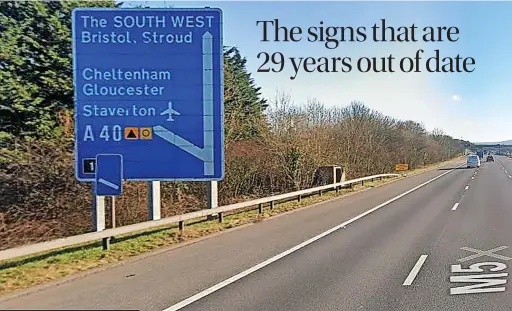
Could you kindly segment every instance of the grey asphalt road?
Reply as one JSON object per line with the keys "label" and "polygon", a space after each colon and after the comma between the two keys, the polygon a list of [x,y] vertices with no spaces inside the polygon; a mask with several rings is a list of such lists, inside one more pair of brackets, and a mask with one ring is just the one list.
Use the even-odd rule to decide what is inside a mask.
{"label": "grey asphalt road", "polygon": [[499,157],[495,157],[495,161],[496,161],[498,165],[507,176],[512,179],[512,158],[510,158],[503,156],[497,156]]}
{"label": "grey asphalt road", "polygon": [[[199,242],[77,279],[0,301],[0,309],[105,309],[172,310],[172,306],[197,293],[205,296],[190,303],[183,310],[453,310],[507,310],[512,308],[512,296],[508,295],[508,266],[512,251],[508,247],[512,237],[512,198],[512,180],[501,166],[509,165],[512,173],[512,160],[498,156],[496,163],[484,163],[480,169],[436,170],[389,184],[213,237]],[[447,174],[294,252],[226,285],[223,281],[338,225],[440,175]],[[216,286],[208,295],[203,290]],[[457,261],[472,255],[468,260]]]}

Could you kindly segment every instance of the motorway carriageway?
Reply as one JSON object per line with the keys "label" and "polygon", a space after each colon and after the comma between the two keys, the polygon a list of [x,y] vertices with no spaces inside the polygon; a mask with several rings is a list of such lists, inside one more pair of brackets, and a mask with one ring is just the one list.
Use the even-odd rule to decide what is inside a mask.
{"label": "motorway carriageway", "polygon": [[465,169],[464,163],[414,176],[318,205],[214,236],[189,245],[164,251],[99,272],[26,292],[0,301],[0,309],[132,309],[156,311],[187,310],[348,310],[511,310],[512,295],[508,294],[510,278],[509,273],[512,255],[512,159],[496,156],[496,162],[483,163],[480,169]]}

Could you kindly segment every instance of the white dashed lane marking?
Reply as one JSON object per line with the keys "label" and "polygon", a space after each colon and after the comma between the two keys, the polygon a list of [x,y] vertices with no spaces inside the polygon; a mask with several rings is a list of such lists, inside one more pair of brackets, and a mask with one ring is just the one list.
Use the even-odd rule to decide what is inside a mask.
{"label": "white dashed lane marking", "polygon": [[403,284],[404,286],[408,286],[411,285],[414,280],[419,272],[419,271],[424,263],[428,255],[421,255],[420,257],[411,271],[406,279]]}
{"label": "white dashed lane marking", "polygon": [[456,210],[459,205],[458,201],[457,203],[455,203],[451,210],[454,211]]}

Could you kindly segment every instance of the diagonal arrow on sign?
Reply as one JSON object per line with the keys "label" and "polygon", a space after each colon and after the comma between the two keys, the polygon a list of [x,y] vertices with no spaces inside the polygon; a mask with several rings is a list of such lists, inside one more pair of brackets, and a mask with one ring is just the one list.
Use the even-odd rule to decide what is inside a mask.
{"label": "diagonal arrow on sign", "polygon": [[119,189],[119,186],[113,183],[101,178],[99,178],[98,181],[99,182],[116,190]]}

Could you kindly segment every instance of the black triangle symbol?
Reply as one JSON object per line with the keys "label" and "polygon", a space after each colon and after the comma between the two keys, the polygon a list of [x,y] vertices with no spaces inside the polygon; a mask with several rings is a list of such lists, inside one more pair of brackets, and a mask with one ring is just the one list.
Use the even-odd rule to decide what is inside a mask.
{"label": "black triangle symbol", "polygon": [[135,131],[131,130],[130,131],[128,134],[127,138],[137,138],[137,137],[134,132]]}

